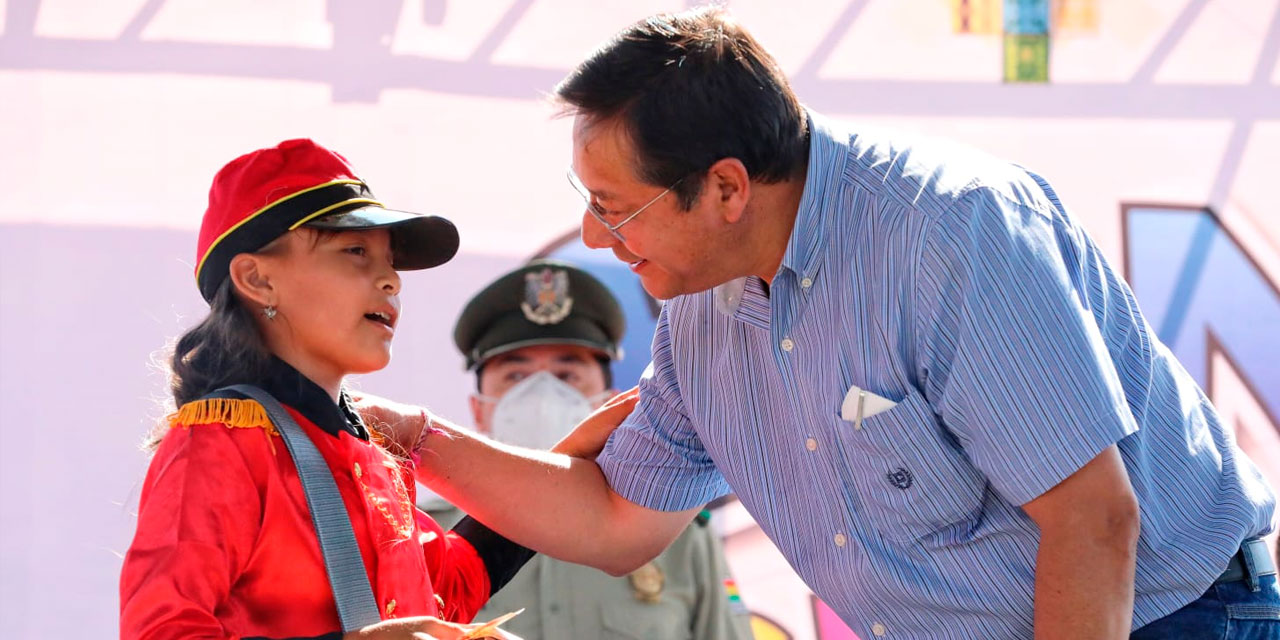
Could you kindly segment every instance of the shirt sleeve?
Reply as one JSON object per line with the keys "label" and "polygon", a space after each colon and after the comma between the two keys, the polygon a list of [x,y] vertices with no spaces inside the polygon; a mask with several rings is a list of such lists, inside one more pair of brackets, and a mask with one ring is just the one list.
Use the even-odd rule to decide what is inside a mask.
{"label": "shirt sleeve", "polygon": [[489,579],[489,597],[501,590],[535,554],[535,552],[504,537],[470,516],[466,516],[453,527],[452,531],[470,544],[481,559]]}
{"label": "shirt sleeve", "polygon": [[454,531],[446,532],[428,515],[420,510],[414,509],[422,535],[425,556],[432,587],[440,606],[439,617],[450,622],[469,623],[490,596],[490,582],[484,561],[470,542]]}
{"label": "shirt sleeve", "polygon": [[162,441],[150,465],[140,498],[137,532],[123,563],[120,590],[121,607],[120,630],[122,639],[232,638],[215,617],[215,610],[227,600],[233,584],[246,566],[259,530],[261,499],[242,449],[234,440],[261,437],[264,456],[267,445],[264,430],[228,429],[218,424],[172,428]]}
{"label": "shirt sleeve", "polygon": [[684,407],[673,358],[668,304],[664,304],[658,320],[652,345],[653,359],[638,382],[640,399],[636,408],[610,437],[597,462],[613,490],[631,502],[654,510],[677,511],[697,508],[729,492],[729,487],[705,449]]}
{"label": "shirt sleeve", "polygon": [[970,458],[1004,498],[1017,505],[1028,503],[1075,472],[1104,449],[1137,430],[1088,295],[1108,283],[1095,280],[1086,262],[1102,260],[1080,229],[1059,212],[1016,203],[987,188],[978,188],[960,200],[956,208],[934,221],[920,256],[916,277],[920,378],[933,409]]}

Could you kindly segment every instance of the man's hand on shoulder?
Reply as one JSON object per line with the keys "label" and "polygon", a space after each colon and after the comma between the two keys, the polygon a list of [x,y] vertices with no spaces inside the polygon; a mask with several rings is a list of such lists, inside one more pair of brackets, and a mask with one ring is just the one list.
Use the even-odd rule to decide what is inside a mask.
{"label": "man's hand on shoulder", "polygon": [[551,451],[579,458],[593,459],[601,452],[610,436],[634,409],[639,399],[638,388],[634,387],[613,397],[580,423],[573,431],[559,442]]}
{"label": "man's hand on shoulder", "polygon": [[396,453],[408,455],[417,450],[429,414],[422,407],[397,402],[365,392],[351,391],[349,395],[352,403],[352,407],[362,418],[369,429],[376,433],[386,441],[388,449]]}

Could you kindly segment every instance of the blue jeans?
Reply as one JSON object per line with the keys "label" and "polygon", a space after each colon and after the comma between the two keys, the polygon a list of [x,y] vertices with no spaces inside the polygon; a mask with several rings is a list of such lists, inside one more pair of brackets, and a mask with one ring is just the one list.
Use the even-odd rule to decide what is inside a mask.
{"label": "blue jeans", "polygon": [[1212,585],[1200,598],[1169,615],[1147,624],[1131,635],[1131,640],[1280,640],[1280,591],[1275,574],[1256,578],[1260,590],[1252,591],[1246,579]]}

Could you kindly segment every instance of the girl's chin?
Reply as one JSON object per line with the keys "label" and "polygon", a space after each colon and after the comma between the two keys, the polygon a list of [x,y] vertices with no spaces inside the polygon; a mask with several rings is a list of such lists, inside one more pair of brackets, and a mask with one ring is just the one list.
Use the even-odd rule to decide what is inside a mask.
{"label": "girl's chin", "polygon": [[358,375],[372,373],[380,370],[388,366],[391,360],[391,354],[389,348],[384,354],[372,355],[358,359],[348,363],[345,369],[349,375]]}

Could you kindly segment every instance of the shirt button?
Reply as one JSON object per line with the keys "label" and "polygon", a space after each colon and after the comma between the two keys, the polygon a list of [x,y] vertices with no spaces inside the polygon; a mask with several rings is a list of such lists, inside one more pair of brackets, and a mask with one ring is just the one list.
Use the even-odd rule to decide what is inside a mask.
{"label": "shirt button", "polygon": [[360,478],[362,475],[362,471],[361,467],[358,462],[354,464],[353,470],[356,478]]}
{"label": "shirt button", "polygon": [[793,350],[794,346],[794,342],[788,337],[783,339],[780,344],[781,347],[784,351],[789,352]]}
{"label": "shirt button", "polygon": [[878,637],[882,637],[886,635],[887,631],[886,627],[882,624],[878,622],[872,625],[872,631],[874,635]]}
{"label": "shirt button", "polygon": [[388,601],[385,607],[385,611],[387,616],[391,616],[394,612],[396,608],[396,602],[393,598],[392,600]]}
{"label": "shirt button", "polygon": [[841,533],[838,533],[834,535],[833,539],[836,546],[841,547],[845,546],[847,540],[845,535]]}
{"label": "shirt button", "polygon": [[806,277],[801,280],[801,287],[804,289],[809,289],[813,283],[812,279]]}
{"label": "shirt button", "polygon": [[806,448],[810,451],[815,451],[818,445],[816,439],[812,438],[808,438],[805,443]]}

